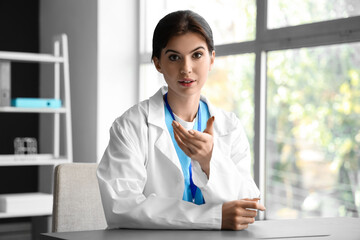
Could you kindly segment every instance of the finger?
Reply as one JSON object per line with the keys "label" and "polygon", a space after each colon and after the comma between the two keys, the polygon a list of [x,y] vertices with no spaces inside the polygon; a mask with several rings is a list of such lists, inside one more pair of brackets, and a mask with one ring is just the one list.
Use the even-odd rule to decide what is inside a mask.
{"label": "finger", "polygon": [[260,199],[260,197],[256,197],[258,198],[245,198],[241,200],[252,201],[259,201]]}
{"label": "finger", "polygon": [[173,129],[177,129],[182,135],[187,137],[190,138],[193,136],[190,134],[189,133],[182,125],[175,121],[172,122]]}
{"label": "finger", "polygon": [[178,134],[174,131],[174,137],[177,143],[181,150],[183,150],[183,151],[188,157],[192,157],[193,154],[192,153],[190,149],[183,143]]}
{"label": "finger", "polygon": [[215,117],[213,116],[207,121],[207,125],[205,131],[204,129],[204,133],[207,133],[213,136],[213,126],[215,119]]}
{"label": "finger", "polygon": [[174,130],[174,137],[177,143],[180,148],[188,157],[193,158],[196,154],[196,148],[190,144],[188,144],[184,143],[184,142]]}
{"label": "finger", "polygon": [[240,217],[238,218],[237,218],[236,222],[236,226],[237,230],[242,230],[248,228],[248,225],[254,223],[255,221],[255,219],[253,218],[244,217]]}
{"label": "finger", "polygon": [[236,228],[233,230],[243,230],[248,228],[248,224],[238,224]]}
{"label": "finger", "polygon": [[257,210],[250,209],[241,207],[237,207],[236,210],[236,215],[239,217],[253,218],[257,216]]}
{"label": "finger", "polygon": [[189,132],[185,130],[184,132],[182,128],[182,126],[179,126],[177,127],[174,121],[173,125],[173,129],[175,133],[176,132],[182,140],[183,139],[189,139],[193,138],[191,134],[187,133]]}
{"label": "finger", "polygon": [[188,139],[197,147],[200,147],[200,144],[203,142],[207,142],[208,140],[208,139],[205,134],[202,134],[204,133],[192,129],[187,131],[182,125],[175,121],[173,121],[172,125],[174,130],[177,129],[178,131],[179,137],[183,139],[187,138]]}
{"label": "finger", "polygon": [[255,210],[246,209],[243,214],[243,217],[252,218],[256,217],[257,215],[257,211]]}
{"label": "finger", "polygon": [[238,217],[236,220],[236,224],[246,225],[251,224],[255,222],[255,218],[249,217]]}
{"label": "finger", "polygon": [[201,143],[197,140],[190,134],[186,131],[185,132],[180,129],[180,127],[173,126],[174,133],[176,132],[178,136],[184,144],[191,148],[193,150],[195,150],[195,148],[199,148],[201,147]]}
{"label": "finger", "polygon": [[263,211],[267,210],[266,209],[265,206],[257,202],[253,201],[251,201],[241,200],[237,202],[238,206],[242,207],[243,208],[257,209]]}
{"label": "finger", "polygon": [[264,205],[260,203],[256,202],[256,208],[254,208],[262,211],[265,211],[266,209]]}
{"label": "finger", "polygon": [[207,136],[205,136],[207,135],[203,133],[192,129],[192,130],[187,131],[190,132],[188,133],[192,135],[194,140],[201,142],[207,142],[208,140]]}

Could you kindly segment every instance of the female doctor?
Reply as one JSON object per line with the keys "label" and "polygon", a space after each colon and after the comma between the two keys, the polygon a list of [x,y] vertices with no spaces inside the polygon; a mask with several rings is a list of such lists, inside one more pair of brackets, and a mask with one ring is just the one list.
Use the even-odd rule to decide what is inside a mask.
{"label": "female doctor", "polygon": [[199,15],[191,11],[178,11],[169,14],[160,20],[154,31],[152,59],[156,68],[164,77],[167,84],[149,99],[132,107],[115,120],[110,130],[110,140],[98,168],[97,173],[104,211],[109,228],[145,228],[168,229],[228,229],[239,230],[247,228],[253,222],[258,210],[265,210],[264,206],[258,203],[259,191],[250,174],[250,158],[249,143],[238,118],[232,113],[226,112],[215,107],[201,94],[201,90],[206,81],[214,61],[215,55],[212,32],[207,22]]}

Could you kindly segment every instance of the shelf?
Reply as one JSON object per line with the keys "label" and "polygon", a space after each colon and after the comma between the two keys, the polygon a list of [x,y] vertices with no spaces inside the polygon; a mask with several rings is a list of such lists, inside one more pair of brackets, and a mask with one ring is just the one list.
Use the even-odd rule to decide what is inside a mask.
{"label": "shelf", "polygon": [[39,154],[37,155],[0,155],[0,166],[21,166],[42,165],[56,165],[71,162],[67,159],[63,158],[55,158],[50,154]]}
{"label": "shelf", "polygon": [[14,213],[8,213],[0,212],[0,219],[5,218],[9,218],[26,217],[44,216],[48,216],[52,215],[52,211],[39,212],[33,211],[35,212],[31,212],[25,213],[26,212]]}
{"label": "shelf", "polygon": [[0,112],[15,113],[66,113],[66,108],[63,107],[59,108],[27,108],[13,107],[8,106],[4,107],[0,107]]}
{"label": "shelf", "polygon": [[20,61],[23,62],[41,62],[56,63],[60,63],[64,62],[64,58],[62,57],[55,57],[54,55],[48,54],[30,53],[14,52],[0,51],[0,60]]}
{"label": "shelf", "polygon": [[52,194],[46,193],[35,192],[33,193],[26,193],[4,194],[0,195],[1,201],[0,199],[0,204],[2,204],[0,208],[3,211],[0,211],[0,218],[9,218],[22,217],[43,216],[47,216],[52,215],[53,198]]}

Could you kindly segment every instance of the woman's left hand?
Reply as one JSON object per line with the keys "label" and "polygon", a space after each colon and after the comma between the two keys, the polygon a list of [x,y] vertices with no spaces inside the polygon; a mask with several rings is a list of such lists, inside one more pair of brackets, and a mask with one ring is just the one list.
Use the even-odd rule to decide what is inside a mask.
{"label": "woman's left hand", "polygon": [[191,130],[188,131],[176,121],[173,121],[172,125],[174,130],[174,136],[177,143],[187,156],[194,160],[198,161],[202,169],[209,179],[210,167],[210,162],[212,154],[213,146],[213,124],[215,119],[213,115],[207,122],[207,128],[202,132]]}

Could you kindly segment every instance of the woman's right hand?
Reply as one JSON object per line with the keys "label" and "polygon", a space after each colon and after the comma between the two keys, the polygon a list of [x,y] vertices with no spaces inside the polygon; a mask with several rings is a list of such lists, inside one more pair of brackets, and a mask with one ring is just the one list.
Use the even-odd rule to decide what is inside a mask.
{"label": "woman's right hand", "polygon": [[258,203],[258,199],[253,200],[247,199],[241,199],[243,200],[238,200],[224,203],[222,206],[222,224],[221,229],[238,230],[242,230],[247,228],[249,224],[254,223],[257,214],[257,210],[265,211],[264,205]]}

